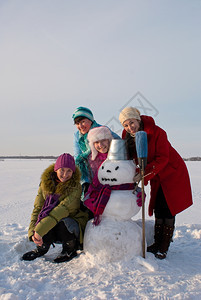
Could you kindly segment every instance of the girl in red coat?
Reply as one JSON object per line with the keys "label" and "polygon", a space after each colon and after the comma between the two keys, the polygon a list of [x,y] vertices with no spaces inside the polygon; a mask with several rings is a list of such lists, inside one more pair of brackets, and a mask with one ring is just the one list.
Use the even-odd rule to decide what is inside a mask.
{"label": "girl in red coat", "polygon": [[[135,144],[135,132],[142,130],[147,133],[148,145],[148,150],[147,165],[145,169],[145,174],[144,181],[146,186],[150,180],[151,194],[149,206],[149,215],[152,216],[154,211],[155,219],[155,232],[154,236],[155,240],[154,244],[148,247],[146,251],[154,253],[156,258],[163,259],[166,257],[169,246],[173,236],[175,220],[175,215],[192,205],[192,196],[189,175],[185,163],[181,157],[168,141],[166,132],[155,124],[154,119],[149,116],[140,115],[140,111],[133,107],[126,107],[120,112],[119,119],[124,128],[122,135],[122,138],[126,140],[126,143],[129,159],[135,159],[137,164],[137,156]],[[133,180],[139,180],[140,175]]]}

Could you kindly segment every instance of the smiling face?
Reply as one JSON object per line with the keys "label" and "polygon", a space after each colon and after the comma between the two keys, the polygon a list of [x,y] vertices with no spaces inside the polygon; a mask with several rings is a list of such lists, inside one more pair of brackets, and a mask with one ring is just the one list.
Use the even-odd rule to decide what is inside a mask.
{"label": "smiling face", "polygon": [[94,146],[97,151],[101,153],[107,153],[109,149],[110,143],[109,139],[101,139],[103,140],[99,140],[94,142]]}
{"label": "smiling face", "polygon": [[117,185],[127,183],[131,183],[133,182],[133,178],[135,174],[136,166],[133,161],[129,160],[118,160],[114,161],[110,160],[105,160],[100,167],[98,173],[98,178],[100,183],[104,185],[106,184],[113,185]]}
{"label": "smiling face", "polygon": [[75,118],[75,124],[77,128],[80,132],[80,133],[84,135],[86,133],[88,133],[91,127],[92,123],[92,121],[87,118],[81,118],[81,121],[80,118],[77,118],[77,121]]}
{"label": "smiling face", "polygon": [[127,119],[129,120],[124,121],[123,125],[125,130],[132,135],[133,135],[139,130],[140,126],[140,121],[133,118],[131,119]]}
{"label": "smiling face", "polygon": [[58,179],[62,182],[66,182],[67,181],[72,177],[73,173],[72,169],[68,168],[60,168],[56,171]]}

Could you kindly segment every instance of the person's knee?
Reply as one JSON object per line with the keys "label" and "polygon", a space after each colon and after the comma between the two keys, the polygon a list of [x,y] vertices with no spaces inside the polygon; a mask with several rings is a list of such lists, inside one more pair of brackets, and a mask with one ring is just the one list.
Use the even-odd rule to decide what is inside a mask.
{"label": "person's knee", "polygon": [[65,226],[70,233],[74,234],[76,238],[79,238],[80,231],[78,223],[73,219],[69,217],[62,219],[62,221]]}

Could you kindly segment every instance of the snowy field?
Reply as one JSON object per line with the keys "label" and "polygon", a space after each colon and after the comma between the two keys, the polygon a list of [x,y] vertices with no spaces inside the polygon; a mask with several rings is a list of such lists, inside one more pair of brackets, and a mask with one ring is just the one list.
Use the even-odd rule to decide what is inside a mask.
{"label": "snowy field", "polygon": [[[47,160],[8,160],[0,161],[0,174],[1,178],[0,185],[0,299],[10,299],[14,300],[29,299],[47,300],[70,299],[76,300],[81,299],[95,300],[100,299],[182,299],[191,299],[201,300],[201,294],[201,166],[201,162],[186,162],[190,174],[193,193],[193,206],[176,216],[176,229],[174,235],[174,241],[170,246],[167,258],[163,261],[157,260],[151,253],[146,253],[146,258],[137,257],[129,261],[121,261],[109,264],[102,264],[82,253],[70,262],[54,265],[51,261],[61,249],[61,244],[52,249],[43,257],[30,262],[19,260],[23,253],[34,248],[34,244],[27,241],[27,231],[34,200],[37,192],[42,171],[54,161]],[[146,230],[147,244],[151,243],[152,235],[153,219],[146,215]],[[139,213],[134,220],[141,220],[141,213]],[[149,195],[149,187],[146,187],[146,194]],[[147,195],[146,204],[146,212],[149,198]]]}

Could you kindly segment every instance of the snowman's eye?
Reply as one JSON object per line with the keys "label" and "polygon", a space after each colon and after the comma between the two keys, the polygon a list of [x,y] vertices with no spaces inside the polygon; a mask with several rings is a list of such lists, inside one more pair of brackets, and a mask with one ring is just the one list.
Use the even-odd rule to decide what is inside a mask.
{"label": "snowman's eye", "polygon": [[102,166],[102,169],[104,169],[104,166]]}
{"label": "snowman's eye", "polygon": [[117,170],[119,169],[119,166],[118,166],[114,169]]}

